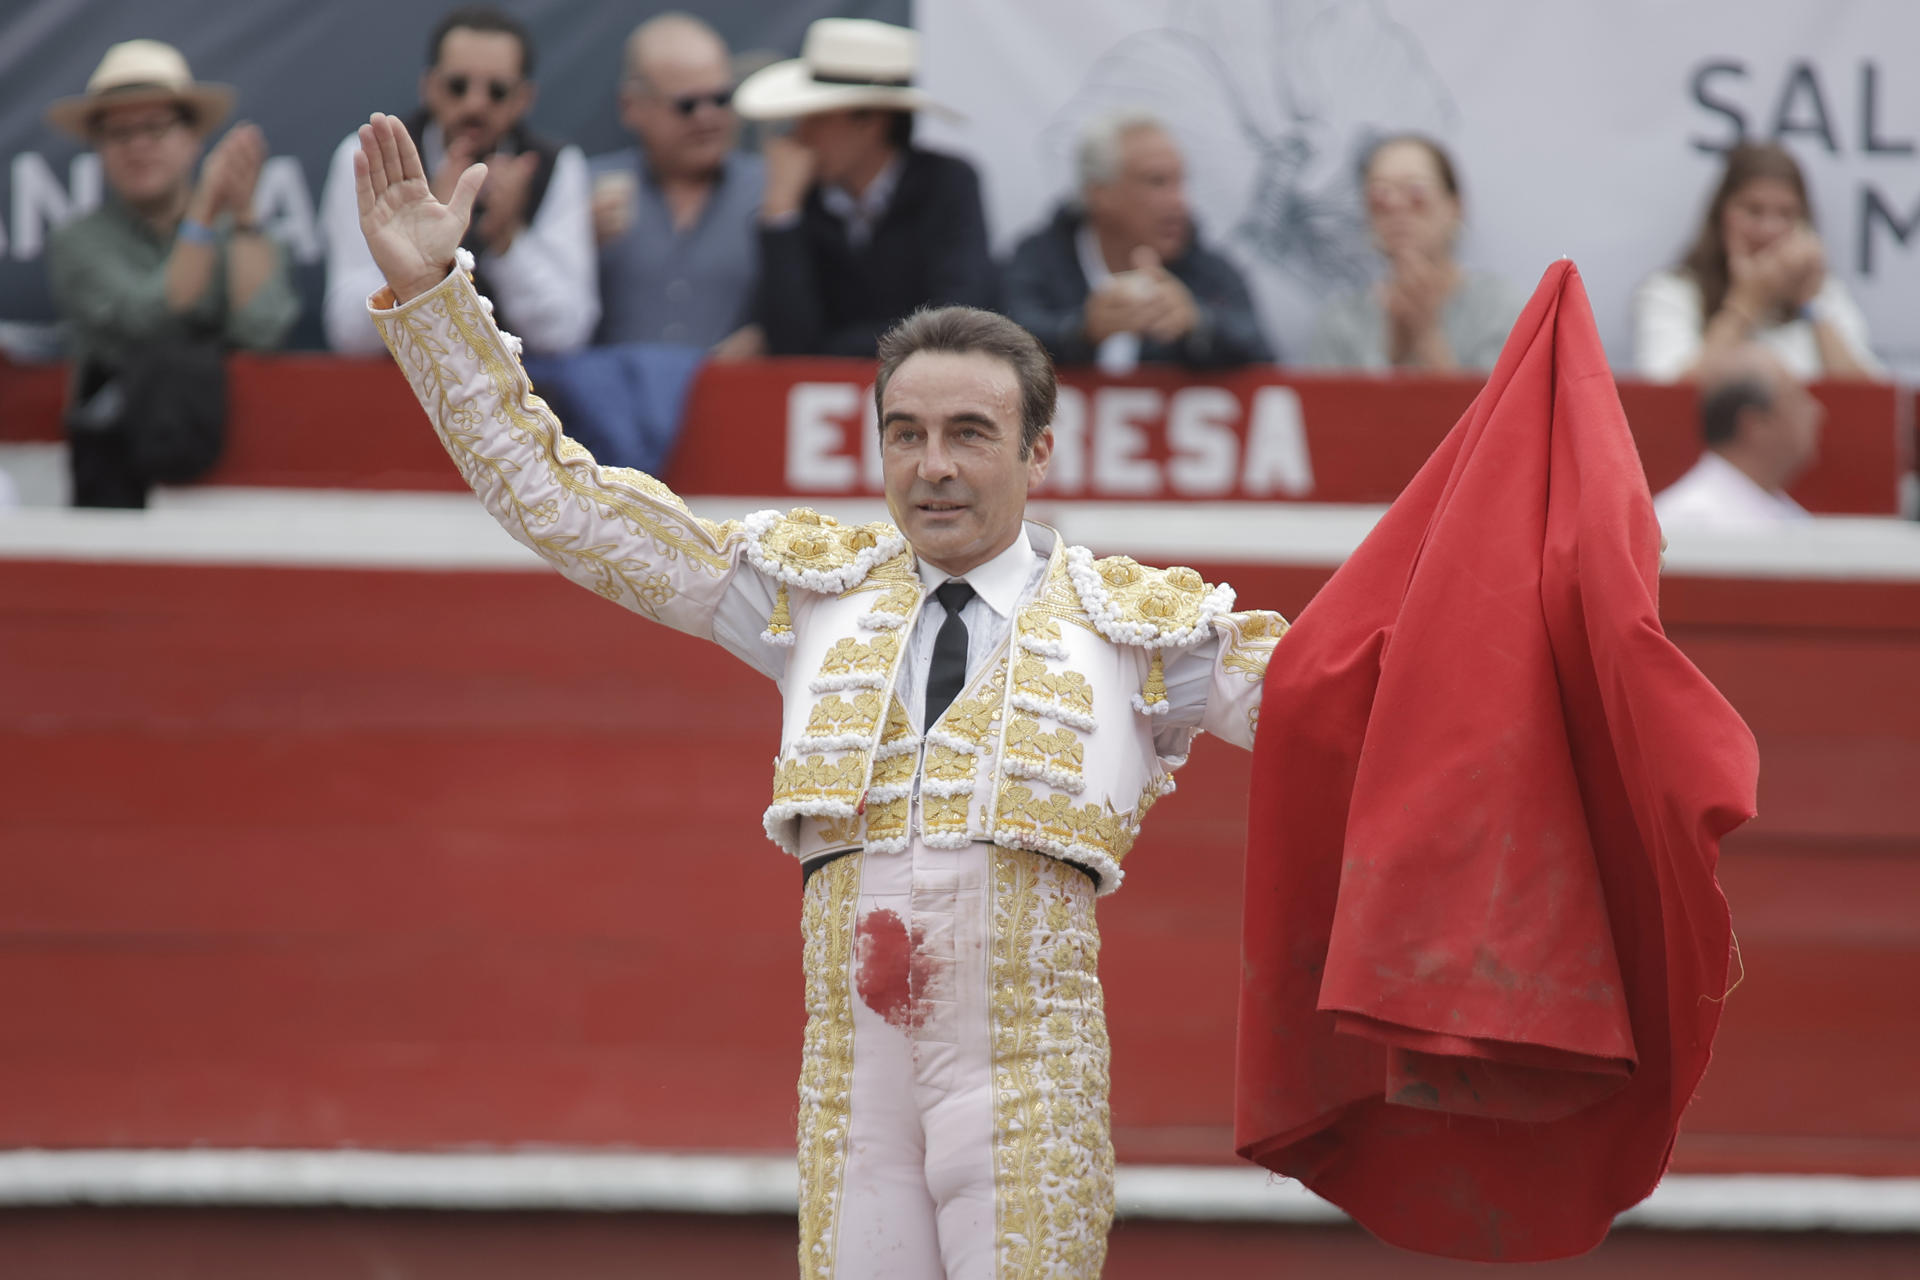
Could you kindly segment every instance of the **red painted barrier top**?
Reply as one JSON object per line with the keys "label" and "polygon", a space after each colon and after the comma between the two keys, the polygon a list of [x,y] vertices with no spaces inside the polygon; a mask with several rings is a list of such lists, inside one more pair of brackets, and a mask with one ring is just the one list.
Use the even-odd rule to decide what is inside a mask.
{"label": "red painted barrier top", "polygon": [[[1479,391],[1477,378],[1319,376],[1257,367],[1200,376],[1162,369],[1109,380],[1082,369],[1064,371],[1048,496],[1059,499],[1290,501],[1381,504],[1392,499]],[[458,490],[460,483],[390,362],[298,353],[232,359],[230,447],[214,484],[402,490]],[[679,449],[665,478],[682,493],[804,499],[880,494],[871,402],[871,361],[792,359],[706,367],[689,395]],[[1827,410],[1820,462],[1792,490],[1802,505],[1818,512],[1872,514],[1897,512],[1900,477],[1911,468],[1910,404],[1892,384],[1825,383],[1814,389]],[[1693,388],[1625,382],[1619,388],[1653,489],[1677,479],[1699,454]],[[65,370],[0,366],[0,441],[57,441]]]}

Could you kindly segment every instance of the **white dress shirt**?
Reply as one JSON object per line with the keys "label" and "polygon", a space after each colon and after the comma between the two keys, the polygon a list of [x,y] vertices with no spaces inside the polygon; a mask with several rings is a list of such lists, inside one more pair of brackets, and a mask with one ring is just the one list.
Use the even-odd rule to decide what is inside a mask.
{"label": "white dress shirt", "polygon": [[[502,326],[522,339],[530,353],[564,354],[588,343],[599,317],[597,258],[591,218],[591,185],[588,163],[579,147],[569,145],[559,150],[548,186],[531,220],[504,254],[480,253],[480,267],[492,287]],[[385,284],[360,229],[352,158],[360,145],[356,134],[345,138],[334,154],[320,205],[328,258],[323,320],[328,345],[337,352],[362,355],[382,354],[386,349],[369,316],[366,299]],[[429,125],[420,141],[425,170],[433,173],[445,155],[438,127]]]}
{"label": "white dress shirt", "polygon": [[1686,528],[1737,531],[1767,524],[1810,519],[1810,514],[1788,495],[1767,490],[1716,451],[1709,449],[1683,477],[1654,498],[1655,515],[1664,529]]}
{"label": "white dress shirt", "polygon": [[856,249],[866,246],[890,204],[905,163],[904,155],[897,152],[858,196],[837,185],[822,186],[821,193],[822,208],[845,223],[849,244]]}
{"label": "white dress shirt", "polygon": [[916,620],[896,691],[916,727],[923,731],[924,695],[938,634],[948,615],[946,609],[932,593],[947,581],[965,581],[976,593],[960,613],[968,631],[967,684],[971,683],[1009,635],[1014,612],[1037,593],[1046,575],[1047,560],[1037,555],[1024,525],[1013,544],[990,560],[956,579],[922,560],[916,569],[929,595]]}
{"label": "white dress shirt", "polygon": [[[1134,371],[1138,364],[1141,341],[1139,333],[1122,331],[1110,335],[1101,342],[1096,353],[1095,363],[1103,372],[1116,376],[1123,376]],[[1083,220],[1076,234],[1076,248],[1080,265],[1088,283],[1090,295],[1107,286],[1115,277],[1107,265],[1096,234],[1089,221]]]}

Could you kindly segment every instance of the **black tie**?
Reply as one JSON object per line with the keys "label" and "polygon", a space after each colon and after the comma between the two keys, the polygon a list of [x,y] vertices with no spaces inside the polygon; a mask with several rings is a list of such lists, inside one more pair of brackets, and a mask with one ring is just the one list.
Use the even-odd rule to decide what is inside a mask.
{"label": "black tie", "polygon": [[961,615],[965,607],[977,594],[965,581],[948,581],[936,589],[935,596],[948,613],[936,636],[926,690],[924,727],[930,729],[966,684],[968,633]]}

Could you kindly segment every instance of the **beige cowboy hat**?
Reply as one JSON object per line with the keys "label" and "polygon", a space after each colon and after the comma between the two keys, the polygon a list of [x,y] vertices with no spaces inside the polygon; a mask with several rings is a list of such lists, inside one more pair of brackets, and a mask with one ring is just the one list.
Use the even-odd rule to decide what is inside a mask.
{"label": "beige cowboy hat", "polygon": [[742,117],[759,120],[787,119],[829,111],[869,108],[908,111],[932,110],[957,119],[961,114],[935,101],[912,84],[919,62],[919,35],[911,29],[867,19],[823,18],[809,24],[800,57],[766,66],[743,81],[734,94],[733,106]]}
{"label": "beige cowboy hat", "polygon": [[176,103],[191,109],[193,131],[203,136],[219,124],[231,110],[235,95],[232,86],[195,81],[182,54],[173,46],[156,40],[136,39],[112,45],[89,78],[86,93],[57,100],[44,113],[48,124],[85,140],[98,113],[109,108],[154,103]]}

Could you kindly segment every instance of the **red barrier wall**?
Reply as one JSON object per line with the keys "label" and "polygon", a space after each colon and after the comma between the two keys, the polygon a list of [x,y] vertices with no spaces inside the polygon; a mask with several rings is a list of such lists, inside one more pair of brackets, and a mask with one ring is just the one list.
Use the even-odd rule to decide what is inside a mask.
{"label": "red barrier wall", "polygon": [[[0,1146],[435,1146],[522,1143],[773,1150],[790,1146],[801,1011],[794,865],[759,834],[773,738],[774,690],[716,649],[647,625],[552,576],[58,564],[0,561],[0,1046]],[[1920,1035],[1910,994],[1920,985],[1920,717],[1920,585],[1675,580],[1664,587],[1671,631],[1752,722],[1763,748],[1762,817],[1729,842],[1723,869],[1746,969],[1677,1158],[1681,1169],[1920,1173],[1920,1099],[1909,1086]],[[1206,741],[1129,859],[1128,886],[1102,906],[1118,1152],[1124,1161],[1228,1159],[1239,886],[1247,757]],[[1241,600],[1298,611],[1324,571],[1238,566]]]}
{"label": "red barrier wall", "polygon": [[[1080,370],[1066,371],[1050,497],[1062,498],[1285,501],[1386,503],[1396,495],[1478,392],[1476,379],[1312,376],[1256,367],[1197,380],[1170,370],[1105,381]],[[462,486],[390,361],[306,354],[232,358],[230,449],[210,484],[401,490],[456,490]],[[774,360],[703,368],[690,394],[679,449],[665,477],[681,493],[808,498],[879,492],[866,422],[871,362],[852,360]],[[1792,491],[1810,510],[1833,513],[1896,512],[1899,480],[1913,465],[1896,388],[1883,384],[1827,383],[1815,389],[1828,410],[1820,461]],[[1620,390],[1653,489],[1672,483],[1699,454],[1693,389],[1628,382]],[[0,441],[58,440],[62,369],[0,366]]]}

